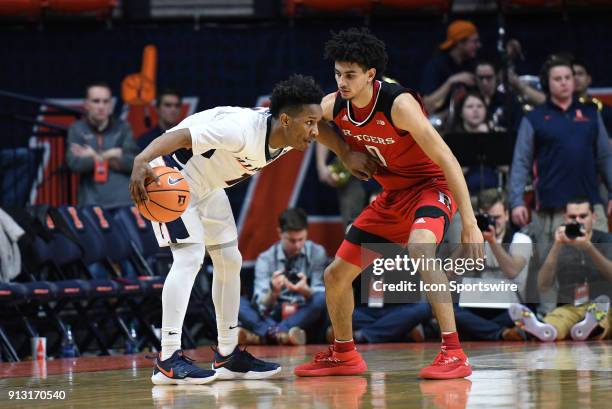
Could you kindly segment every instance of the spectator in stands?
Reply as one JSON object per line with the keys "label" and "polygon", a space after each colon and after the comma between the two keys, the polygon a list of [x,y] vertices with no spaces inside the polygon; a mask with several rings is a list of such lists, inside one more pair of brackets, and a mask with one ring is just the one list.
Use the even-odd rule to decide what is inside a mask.
{"label": "spectator in stands", "polygon": [[86,87],[85,102],[85,117],[72,124],[68,130],[66,160],[69,168],[74,172],[80,174],[80,178],[78,194],[78,204],[82,206],[89,205],[99,205],[109,207],[128,205],[132,203],[128,188],[130,175],[137,146],[133,138],[131,128],[126,122],[112,117],[112,96],[110,87],[104,83],[92,83]]}
{"label": "spectator in stands", "polygon": [[[520,227],[527,225],[529,214],[523,197],[528,176],[535,165],[537,178],[535,186],[536,200],[536,211],[531,213],[530,234],[534,237],[540,259],[547,254],[555,232],[564,220],[564,207],[571,197],[584,196],[593,204],[597,215],[596,228],[607,231],[607,215],[612,209],[612,154],[607,133],[599,113],[593,104],[581,104],[574,96],[574,80],[571,61],[551,55],[542,68],[541,81],[548,96],[546,103],[527,113],[521,122],[514,153],[510,179],[510,200],[513,222]],[[604,177],[609,193],[606,212],[598,190],[597,173]]]}
{"label": "spectator in stands", "polygon": [[578,98],[580,102],[586,104],[591,103],[595,105],[601,114],[609,136],[611,135],[612,129],[612,107],[611,107],[600,100],[588,94],[588,89],[592,83],[592,78],[584,62],[577,60],[572,60],[573,65],[575,86],[575,94]]}
{"label": "spectator in stands", "polygon": [[[494,189],[489,189],[481,192],[478,197],[479,218],[486,214],[493,224],[489,224],[483,231],[486,252],[485,269],[480,275],[480,279],[489,282],[510,282],[517,285],[519,299],[527,300],[527,280],[528,268],[532,253],[532,242],[528,235],[513,231],[509,222],[510,218],[505,195]],[[507,310],[477,308],[469,309],[455,306],[455,314],[458,330],[473,339],[482,340],[518,340],[522,339],[519,332],[512,330],[513,324]],[[485,298],[484,302],[494,302]]]}
{"label": "spectator in stands", "polygon": [[438,113],[447,109],[451,96],[459,89],[475,86],[474,69],[474,60],[478,50],[481,46],[479,35],[476,27],[473,23],[463,20],[457,20],[448,25],[447,38],[439,47],[441,52],[430,60],[425,66],[421,78],[420,91],[424,96],[425,107],[429,113]]}
{"label": "spectator in stands", "polygon": [[[508,94],[500,90],[499,87],[498,75],[495,64],[490,61],[486,60],[481,60],[476,63],[475,74],[477,89],[483,97],[487,108],[487,115],[495,128],[504,129],[517,129],[519,120],[521,115],[521,107],[516,97],[512,92],[509,97],[511,101],[507,101]],[[506,113],[507,109],[510,112]]]}
{"label": "spectator in stands", "polygon": [[[451,133],[486,133],[495,131],[494,127],[487,116],[487,109],[484,97],[476,91],[469,91],[458,103],[456,109],[451,128]],[[484,166],[481,173],[480,166],[474,166],[466,167],[462,167],[468,188],[471,194],[475,195],[483,189],[493,188],[498,186],[498,176],[495,168],[488,166]],[[497,171],[508,172],[507,167],[499,167]]]}
{"label": "spectator in stands", "polygon": [[137,140],[137,142],[140,152],[153,140],[179,123],[181,119],[182,105],[182,95],[176,90],[168,88],[161,91],[158,95],[156,103],[158,118],[158,122],[156,126],[142,134]]}
{"label": "spectator in stands", "polygon": [[[239,344],[259,344],[271,341],[286,345],[301,345],[306,343],[306,329],[325,328],[326,312],[323,272],[328,260],[325,250],[322,246],[307,239],[308,232],[307,215],[301,208],[292,208],[284,210],[279,219],[279,230],[280,240],[258,256],[256,261],[253,297],[251,303],[246,297],[241,297],[239,319],[241,325],[239,336]],[[315,335],[314,330],[309,336]]]}
{"label": "spectator in stands", "polygon": [[585,340],[591,336],[602,340],[609,335],[612,322],[612,316],[609,311],[610,299],[612,292],[612,234],[597,230],[593,228],[596,216],[589,198],[576,198],[569,201],[565,208],[565,224],[556,229],[554,243],[538,273],[538,287],[542,292],[558,284],[558,302],[562,305],[545,316],[544,323],[539,322],[531,311],[522,305],[512,306],[511,313],[525,330],[543,341],[562,340],[570,336],[576,340]]}

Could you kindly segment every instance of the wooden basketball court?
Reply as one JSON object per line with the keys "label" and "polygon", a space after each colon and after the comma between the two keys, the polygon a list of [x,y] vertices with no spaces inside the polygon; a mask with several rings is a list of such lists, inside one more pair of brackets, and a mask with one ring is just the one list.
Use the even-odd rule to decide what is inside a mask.
{"label": "wooden basketball court", "polygon": [[[35,362],[0,363],[0,408],[7,408],[259,408],[290,409],[313,408],[505,408],[604,408],[612,406],[612,341],[601,342],[544,344],[538,343],[464,343],[474,369],[473,375],[467,379],[440,381],[424,381],[417,378],[418,369],[431,361],[440,346],[436,343],[412,344],[386,344],[359,346],[369,366],[369,370],[364,376],[315,378],[296,378],[291,371],[294,366],[307,360],[320,346],[294,347],[253,347],[249,349],[255,356],[281,362],[284,370],[273,379],[258,381],[220,381],[200,386],[153,386],[150,379],[153,362],[144,358],[144,354],[106,357],[92,357]],[[212,351],[205,347],[186,352],[201,365],[211,365]]]}

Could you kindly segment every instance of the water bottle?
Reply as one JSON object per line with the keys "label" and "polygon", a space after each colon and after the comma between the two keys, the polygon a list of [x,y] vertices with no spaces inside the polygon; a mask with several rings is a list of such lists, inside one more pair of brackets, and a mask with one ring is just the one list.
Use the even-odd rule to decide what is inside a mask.
{"label": "water bottle", "polygon": [[61,357],[66,358],[77,357],[77,352],[76,347],[70,325],[66,325],[66,330],[64,336],[62,340],[61,349]]}
{"label": "water bottle", "polygon": [[125,347],[125,354],[133,354],[138,353],[137,336],[135,325],[132,323],[130,326],[129,335],[130,336],[126,338]]}

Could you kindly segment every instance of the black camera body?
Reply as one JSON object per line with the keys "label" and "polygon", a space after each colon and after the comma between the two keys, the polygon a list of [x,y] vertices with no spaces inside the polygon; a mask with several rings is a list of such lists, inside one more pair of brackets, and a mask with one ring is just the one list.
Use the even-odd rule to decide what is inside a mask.
{"label": "black camera body", "polygon": [[571,240],[575,240],[576,238],[584,236],[584,234],[582,230],[584,228],[583,224],[576,222],[571,222],[564,225],[565,227],[565,234],[567,238]]}
{"label": "black camera body", "polygon": [[494,219],[486,213],[478,213],[475,215],[477,222],[477,224],[479,228],[482,232],[485,232],[489,230],[489,226],[492,226],[494,229],[496,224]]}
{"label": "black camera body", "polygon": [[301,278],[298,276],[298,272],[296,270],[292,269],[290,270],[285,270],[285,272],[283,273],[292,284],[295,284],[300,281]]}

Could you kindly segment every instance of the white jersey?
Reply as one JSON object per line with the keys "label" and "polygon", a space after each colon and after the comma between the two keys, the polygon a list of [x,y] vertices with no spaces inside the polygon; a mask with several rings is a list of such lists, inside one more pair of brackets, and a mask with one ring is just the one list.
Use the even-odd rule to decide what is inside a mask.
{"label": "white jersey", "polygon": [[[169,131],[188,128],[191,134],[192,142],[192,151],[182,149],[171,155],[175,162],[166,166],[178,166],[186,176],[192,188],[199,188],[204,191],[229,187],[253,175],[258,171],[290,150],[289,146],[271,153],[269,145],[272,118],[269,110],[260,108],[218,107],[194,114],[186,118]],[[161,165],[161,157],[151,162],[152,166]]]}

